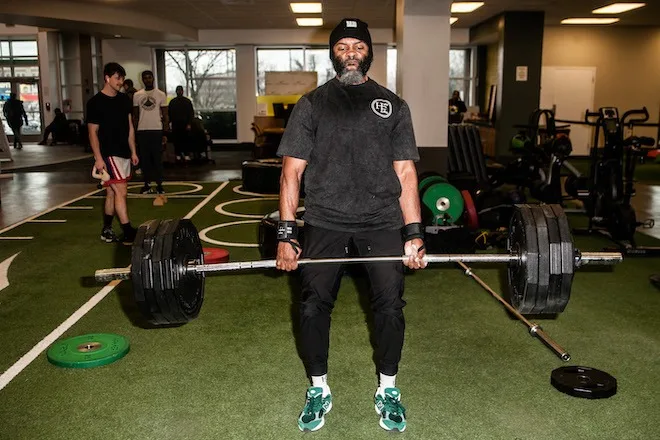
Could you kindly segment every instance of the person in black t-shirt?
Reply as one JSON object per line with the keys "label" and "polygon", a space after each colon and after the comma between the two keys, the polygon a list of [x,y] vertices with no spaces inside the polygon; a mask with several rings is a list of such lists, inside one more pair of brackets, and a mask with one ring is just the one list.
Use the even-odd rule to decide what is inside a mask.
{"label": "person in black t-shirt", "polygon": [[176,97],[171,100],[168,105],[168,110],[169,120],[171,124],[173,141],[175,148],[176,159],[184,162],[190,160],[189,154],[191,150],[189,146],[191,142],[190,136],[194,117],[194,110],[191,100],[183,95],[183,86],[176,86]]}
{"label": "person in black t-shirt", "polygon": [[[366,76],[373,58],[371,39],[367,24],[358,19],[345,19],[330,33],[330,54],[337,76],[300,99],[293,110],[278,150],[278,155],[283,157],[280,197],[280,220],[278,228],[277,268],[287,271],[296,270],[299,258],[325,258],[346,257],[347,248],[362,257],[405,255],[400,263],[367,263],[365,267],[370,283],[371,306],[373,310],[379,384],[374,398],[380,426],[386,430],[403,431],[406,427],[405,412],[395,380],[401,355],[404,334],[403,265],[416,269],[426,267],[415,161],[419,160],[408,104]],[[325,415],[333,405],[327,378],[330,316],[339,288],[343,267],[339,264],[314,264],[301,266],[302,298],[300,316],[301,352],[312,386],[308,388],[305,406],[298,419],[299,430],[315,431],[325,424]],[[296,214],[303,171],[305,192],[305,239],[301,246],[297,239]]]}
{"label": "person in black t-shirt", "polygon": [[112,229],[113,216],[118,216],[123,232],[122,241],[127,244],[135,241],[136,229],[132,227],[129,219],[126,202],[127,192],[127,182],[131,177],[131,165],[137,165],[139,161],[136,151],[134,130],[131,113],[133,104],[124,93],[120,93],[126,73],[123,67],[116,63],[107,63],[104,68],[104,88],[87,102],[87,122],[90,142],[95,158],[94,168],[100,172],[106,171],[110,178],[102,182],[106,189],[106,194],[101,239],[107,242],[118,241]]}

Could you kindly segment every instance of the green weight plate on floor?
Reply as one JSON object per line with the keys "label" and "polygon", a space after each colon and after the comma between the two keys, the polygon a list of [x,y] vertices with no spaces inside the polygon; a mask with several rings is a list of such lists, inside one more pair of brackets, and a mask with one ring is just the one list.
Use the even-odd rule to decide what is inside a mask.
{"label": "green weight plate on floor", "polygon": [[433,218],[433,224],[445,223],[450,224],[454,224],[461,218],[464,208],[464,202],[463,197],[459,190],[451,184],[445,183],[434,183],[425,190],[422,195],[422,203],[431,211]]}
{"label": "green weight plate on floor", "polygon": [[422,192],[430,185],[434,183],[447,183],[447,181],[443,176],[437,175],[432,175],[425,177],[419,182],[418,187],[419,191]]}
{"label": "green weight plate on floor", "polygon": [[47,353],[47,357],[50,362],[57,366],[69,368],[91,368],[110,364],[122,358],[129,352],[130,346],[128,339],[122,336],[114,334],[88,334],[70,338],[57,342],[50,347]]}

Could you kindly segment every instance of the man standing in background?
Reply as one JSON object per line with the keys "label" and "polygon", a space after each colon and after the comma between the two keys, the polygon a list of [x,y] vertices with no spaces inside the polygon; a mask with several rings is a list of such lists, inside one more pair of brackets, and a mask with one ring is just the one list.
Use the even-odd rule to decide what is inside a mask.
{"label": "man standing in background", "polygon": [[172,126],[172,134],[176,157],[177,161],[189,161],[189,140],[194,114],[193,104],[188,98],[183,96],[183,86],[176,86],[176,97],[171,100],[168,107],[168,113]]}
{"label": "man standing in background", "polygon": [[21,139],[21,129],[23,125],[23,120],[25,120],[25,125],[28,125],[28,118],[23,105],[23,101],[16,98],[16,93],[11,93],[9,98],[5,103],[3,107],[3,112],[9,126],[12,130],[14,135],[13,145],[15,149],[22,149],[23,147]]}
{"label": "man standing in background", "polygon": [[166,134],[169,126],[167,108],[167,98],[165,93],[155,87],[153,72],[146,70],[142,74],[143,89],[136,92],[133,98],[133,117],[136,129],[136,137],[144,183],[141,193],[144,194],[152,192],[150,185],[153,180],[157,185],[156,191],[159,194],[163,194],[164,190],[162,186],[163,176],[162,149],[167,140]]}

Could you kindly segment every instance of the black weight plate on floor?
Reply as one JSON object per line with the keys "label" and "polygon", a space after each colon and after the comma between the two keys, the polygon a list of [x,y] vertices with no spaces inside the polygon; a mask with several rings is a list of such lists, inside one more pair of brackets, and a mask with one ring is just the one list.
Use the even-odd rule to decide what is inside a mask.
{"label": "black weight plate on floor", "polygon": [[134,298],[140,310],[145,318],[150,321],[161,317],[160,310],[153,308],[157,303],[154,297],[153,282],[152,250],[154,242],[154,237],[160,224],[160,220],[153,220],[143,224],[139,227],[132,248],[131,268]]}
{"label": "black weight plate on floor", "polygon": [[549,307],[548,300],[549,292],[548,294],[550,279],[550,246],[548,228],[546,218],[543,209],[540,205],[530,205],[530,210],[534,218],[536,229],[536,233],[538,249],[538,277],[537,292],[535,298],[535,305],[532,313],[536,314],[553,313],[547,311]]}
{"label": "black weight plate on floor", "polygon": [[550,272],[548,292],[547,303],[546,309],[543,313],[551,314],[558,313],[557,309],[560,302],[562,281],[562,261],[561,238],[557,218],[551,206],[547,205],[542,205],[548,229],[548,235],[550,247],[549,258],[550,256]]}
{"label": "black weight plate on floor", "polygon": [[519,262],[508,266],[507,274],[511,304],[522,313],[532,313],[535,305],[538,279],[538,248],[534,218],[528,205],[515,205],[509,226],[509,236],[507,240],[507,248],[510,253],[514,253],[520,256]]}
{"label": "black weight plate on floor", "polygon": [[553,370],[551,374],[551,384],[558,390],[566,394],[576,397],[591,399],[609,398],[617,393],[617,381],[614,377],[603,371],[588,367],[576,366],[565,366]]}
{"label": "black weight plate on floor", "polygon": [[556,306],[556,313],[562,313],[569,302],[574,273],[575,267],[575,252],[572,234],[568,219],[562,208],[558,205],[550,205],[556,216],[560,234],[561,242],[562,267],[561,271],[562,279],[560,294]]}

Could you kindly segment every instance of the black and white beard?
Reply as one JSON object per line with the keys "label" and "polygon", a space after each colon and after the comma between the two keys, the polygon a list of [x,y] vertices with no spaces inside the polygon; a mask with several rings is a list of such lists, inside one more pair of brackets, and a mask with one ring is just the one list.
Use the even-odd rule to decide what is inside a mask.
{"label": "black and white beard", "polygon": [[355,70],[348,70],[339,57],[335,57],[332,61],[340,83],[346,86],[355,85],[359,85],[365,81],[364,77],[369,69],[371,62],[371,57],[364,58],[358,62],[358,68]]}

